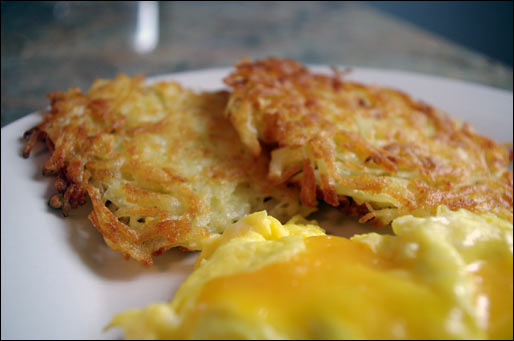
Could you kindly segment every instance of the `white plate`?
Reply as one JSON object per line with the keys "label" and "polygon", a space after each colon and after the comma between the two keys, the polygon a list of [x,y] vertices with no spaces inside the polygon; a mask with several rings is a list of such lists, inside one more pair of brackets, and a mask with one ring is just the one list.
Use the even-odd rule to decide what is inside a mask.
{"label": "white plate", "polygon": [[[1,129],[1,337],[18,339],[33,338],[118,338],[122,335],[116,330],[103,333],[102,329],[114,314],[125,309],[144,306],[152,302],[169,300],[186,275],[191,271],[194,255],[172,251],[157,258],[153,268],[146,268],[132,260],[126,261],[118,254],[110,250],[86,218],[91,209],[90,205],[84,206],[65,219],[47,206],[48,196],[54,192],[53,179],[41,176],[41,168],[48,155],[46,151],[35,151],[29,160],[20,157],[24,144],[21,138],[24,132],[40,121],[40,114],[32,114]],[[349,77],[366,83],[374,83],[395,87],[450,113],[455,117],[471,123],[478,131],[500,142],[508,142],[513,140],[513,96],[510,92],[462,82],[418,74],[357,68]],[[157,79],[173,79],[195,89],[215,90],[222,87],[222,79],[231,69],[212,69],[162,76]],[[317,217],[332,233],[335,225],[354,225],[341,217],[336,210],[321,212]],[[343,234],[366,230],[361,227]]]}

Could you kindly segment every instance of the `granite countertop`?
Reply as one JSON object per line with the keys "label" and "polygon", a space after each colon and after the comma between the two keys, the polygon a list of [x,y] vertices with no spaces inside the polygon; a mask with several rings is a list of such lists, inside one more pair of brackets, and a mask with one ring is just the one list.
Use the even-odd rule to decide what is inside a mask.
{"label": "granite countertop", "polygon": [[412,71],[454,78],[512,90],[513,78],[511,68],[384,13],[364,3],[333,3],[317,2],[197,3],[175,2],[147,6],[145,11],[158,10],[158,41],[155,47],[135,48],[135,36],[141,5],[136,2],[70,2],[14,3],[2,2],[1,21],[1,126],[48,105],[45,93],[77,86],[87,90],[94,77],[111,77],[121,72],[131,74],[144,73],[148,76],[187,70],[231,65],[242,57],[288,56],[306,63],[352,65]]}

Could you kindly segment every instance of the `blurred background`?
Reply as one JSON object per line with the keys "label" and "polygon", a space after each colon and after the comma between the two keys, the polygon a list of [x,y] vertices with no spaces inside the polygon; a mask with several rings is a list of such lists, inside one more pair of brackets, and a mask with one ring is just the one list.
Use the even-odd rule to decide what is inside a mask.
{"label": "blurred background", "polygon": [[204,68],[229,66],[244,56],[253,57],[278,56],[294,58],[306,63],[359,66],[412,71],[459,79],[510,90],[513,86],[512,70],[513,60],[513,2],[486,1],[482,2],[431,2],[427,1],[407,2],[189,2],[3,2],[1,6],[1,126],[47,105],[46,93],[75,86],[87,89],[95,77],[112,77],[120,72],[131,74],[144,73],[148,76]]}

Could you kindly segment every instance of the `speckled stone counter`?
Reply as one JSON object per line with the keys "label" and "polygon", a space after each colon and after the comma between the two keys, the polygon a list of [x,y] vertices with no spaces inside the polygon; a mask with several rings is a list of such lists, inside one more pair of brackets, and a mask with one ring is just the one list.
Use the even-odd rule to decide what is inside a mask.
{"label": "speckled stone counter", "polygon": [[131,74],[144,73],[149,76],[186,70],[231,65],[242,57],[287,56],[308,63],[353,65],[420,72],[454,78],[512,90],[512,69],[478,54],[388,15],[364,3],[284,2],[260,3],[192,3],[178,2],[158,4],[158,40],[155,48],[137,52],[134,44],[140,6],[137,2],[78,2],[10,3],[2,2],[1,21],[1,122],[2,126],[47,105],[46,93],[75,86],[87,89],[94,77],[111,77],[120,72]]}

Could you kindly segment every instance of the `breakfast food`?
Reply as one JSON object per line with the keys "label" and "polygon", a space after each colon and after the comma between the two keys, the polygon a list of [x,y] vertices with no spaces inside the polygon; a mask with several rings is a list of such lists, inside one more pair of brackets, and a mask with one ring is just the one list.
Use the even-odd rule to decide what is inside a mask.
{"label": "breakfast food", "polygon": [[384,226],[397,217],[409,214],[421,217],[433,215],[439,205],[445,205],[453,210],[464,208],[477,213],[491,212],[512,222],[513,200],[513,174],[507,167],[512,160],[512,154],[488,138],[478,135],[469,125],[455,122],[444,113],[426,104],[415,101],[405,94],[388,88],[369,86],[346,80],[337,71],[332,75],[313,73],[295,60],[270,58],[256,61],[242,60],[225,80],[232,90],[226,113],[237,130],[242,141],[254,155],[260,155],[263,149],[272,149],[269,177],[276,183],[290,183],[301,187],[301,200],[305,205],[315,206],[317,197],[351,215],[360,217],[360,221]]}
{"label": "breakfast food", "polygon": [[50,94],[51,108],[44,116],[43,122],[25,134],[28,140],[24,154],[26,158],[38,141],[45,141],[52,154],[43,167],[43,174],[57,177],[55,185],[59,193],[50,198],[50,206],[61,208],[64,214],[86,201],[86,194],[91,198],[93,209],[89,218],[111,248],[146,264],[152,264],[153,256],[178,245],[192,250],[199,249],[201,239],[221,233],[226,226],[252,212],[266,209],[285,220],[299,213],[306,214],[312,210],[300,207],[297,189],[271,185],[266,178],[269,159],[265,155],[255,158],[243,148],[235,131],[223,115],[228,98],[227,91],[196,93],[173,82],[147,84],[143,77],[129,77],[120,75],[113,80],[96,80],[87,94],[75,89]]}
{"label": "breakfast food", "polygon": [[[347,81],[337,70],[332,76],[312,73],[296,61],[272,58],[260,61],[242,61],[225,81],[234,90],[196,93],[173,82],[147,84],[143,77],[118,76],[113,80],[97,80],[86,94],[77,89],[49,94],[52,103],[41,124],[27,132],[26,158],[39,141],[44,141],[52,153],[42,172],[56,178],[57,192],[48,203],[66,214],[90,198],[93,209],[89,218],[111,248],[150,266],[154,256],[174,247],[201,251],[194,270],[171,302],[154,304],[144,309],[121,313],[112,320],[110,327],[122,327],[127,338],[175,339],[267,339],[512,338],[513,255],[512,246],[512,172],[507,167],[513,156],[507,150],[426,104],[414,101],[399,91]],[[326,235],[316,223],[297,216],[284,225],[272,215],[284,221],[297,214],[305,216],[316,206],[318,198],[363,221],[383,226],[392,222],[393,235],[365,234],[348,239]]]}
{"label": "breakfast food", "polygon": [[172,302],[155,304],[144,309],[127,311],[114,317],[109,327],[123,327],[126,338],[165,339],[450,339],[490,338],[513,339],[513,231],[512,224],[493,215],[478,215],[463,209],[452,211],[440,206],[434,217],[424,218],[405,216],[392,221],[395,236],[374,234],[359,235],[349,239],[325,235],[315,223],[296,218],[284,225],[264,212],[254,213],[226,229],[223,235],[208,240],[197,261],[195,270],[179,289]]}

